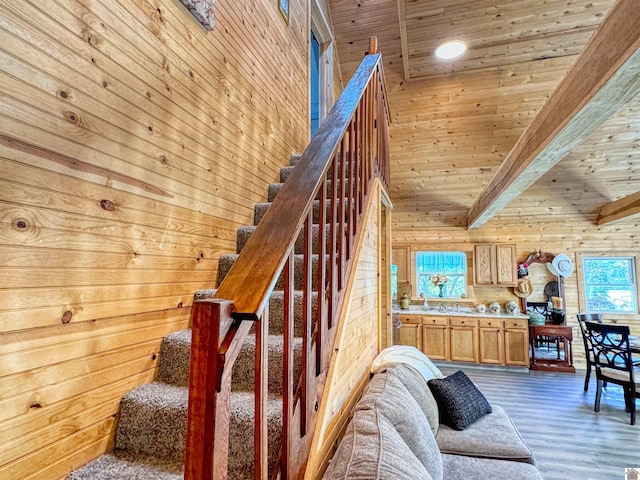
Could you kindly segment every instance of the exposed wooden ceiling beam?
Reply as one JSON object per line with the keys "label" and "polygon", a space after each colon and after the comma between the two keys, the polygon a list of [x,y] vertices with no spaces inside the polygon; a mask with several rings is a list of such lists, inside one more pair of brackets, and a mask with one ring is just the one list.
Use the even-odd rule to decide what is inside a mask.
{"label": "exposed wooden ceiling beam", "polygon": [[478,228],[489,220],[549,170],[640,91],[640,30],[637,23],[640,18],[640,0],[618,0],[589,41],[571,69],[563,79],[517,142],[501,166],[469,210],[467,217],[468,229]]}
{"label": "exposed wooden ceiling beam", "polygon": [[601,207],[597,223],[598,226],[605,224],[640,213],[640,192],[628,196],[604,205]]}
{"label": "exposed wooden ceiling beam", "polygon": [[399,20],[400,34],[401,41],[402,59],[404,76],[404,80],[407,81],[410,79],[410,62],[408,44],[407,34],[406,15],[405,0],[397,0]]}

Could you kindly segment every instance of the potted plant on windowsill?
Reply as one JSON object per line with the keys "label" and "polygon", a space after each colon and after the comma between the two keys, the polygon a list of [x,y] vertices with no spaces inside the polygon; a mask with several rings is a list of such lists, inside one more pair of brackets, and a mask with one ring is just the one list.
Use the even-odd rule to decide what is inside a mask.
{"label": "potted plant on windowsill", "polygon": [[446,276],[442,274],[438,273],[431,276],[430,279],[434,286],[436,286],[439,288],[439,292],[438,296],[442,297],[444,296],[443,291],[444,286],[448,282],[449,278]]}

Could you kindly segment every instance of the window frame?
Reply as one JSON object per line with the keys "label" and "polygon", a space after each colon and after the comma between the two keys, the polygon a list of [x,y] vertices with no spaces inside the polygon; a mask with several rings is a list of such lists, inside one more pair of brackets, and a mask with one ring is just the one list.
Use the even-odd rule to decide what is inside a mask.
{"label": "window frame", "polygon": [[[578,264],[576,270],[578,279],[579,297],[579,307],[581,312],[590,313],[602,313],[613,318],[617,316],[627,317],[630,315],[637,315],[640,311],[640,285],[638,279],[638,274],[640,271],[640,257],[637,253],[623,252],[603,252],[589,253],[588,252],[577,254]],[[598,259],[607,260],[621,259],[625,259],[629,261],[632,267],[633,282],[631,285],[636,286],[633,291],[634,297],[635,309],[631,311],[599,310],[588,309],[587,292],[588,286],[585,275],[584,260],[596,260]]]}

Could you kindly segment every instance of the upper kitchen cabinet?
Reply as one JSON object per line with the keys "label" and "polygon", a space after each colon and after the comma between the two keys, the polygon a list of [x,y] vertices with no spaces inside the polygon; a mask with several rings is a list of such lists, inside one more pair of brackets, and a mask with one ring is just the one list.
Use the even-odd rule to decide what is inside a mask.
{"label": "upper kitchen cabinet", "polygon": [[397,283],[410,283],[409,276],[410,271],[409,266],[410,255],[408,247],[393,247],[392,250],[392,262],[397,268]]}
{"label": "upper kitchen cabinet", "polygon": [[516,246],[513,244],[475,244],[474,249],[473,265],[474,269],[474,285],[481,285],[485,286],[492,285],[504,287],[514,287],[517,281]]}

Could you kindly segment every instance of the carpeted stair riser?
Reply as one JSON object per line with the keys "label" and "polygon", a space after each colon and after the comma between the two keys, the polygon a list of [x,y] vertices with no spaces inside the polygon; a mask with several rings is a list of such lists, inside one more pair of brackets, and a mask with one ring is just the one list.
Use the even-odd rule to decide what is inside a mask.
{"label": "carpeted stair riser", "polygon": [[[283,188],[284,183],[274,183],[269,185],[268,190],[268,202],[273,202],[273,201],[279,192]],[[332,190],[331,189],[332,182],[329,180],[327,183],[327,197]],[[349,183],[348,180],[345,184],[345,193],[348,194]],[[340,194],[341,183],[338,180],[338,194]],[[317,200],[320,195],[319,191],[315,199]]]}
{"label": "carpeted stair riser", "polygon": [[[240,253],[257,227],[255,226],[245,226],[237,229],[236,253]],[[319,232],[320,230],[319,225],[312,225],[312,253],[318,253],[319,243]],[[304,251],[304,243],[305,239],[304,234],[304,227],[296,239],[295,248],[295,254],[302,254]],[[331,241],[331,225],[325,225],[325,244],[326,251],[330,251]]]}
{"label": "carpeted stair riser", "polygon": [[184,461],[184,455],[186,435],[186,424],[188,401],[188,388],[169,385],[157,381],[134,389],[123,396],[120,406],[120,415],[117,428],[115,446],[130,453],[151,456],[160,459],[176,461]]}
{"label": "carpeted stair riser", "polygon": [[[218,275],[218,285],[220,285],[239,256],[238,254],[228,254],[219,256]],[[303,290],[303,279],[304,257],[303,255],[295,255],[294,278],[294,290]],[[317,291],[318,263],[318,255],[312,255],[312,289]],[[284,275],[281,274],[276,284],[275,290],[282,290],[284,287]],[[329,256],[326,254],[327,264],[329,260]]]}
{"label": "carpeted stair riser", "polygon": [[[152,456],[158,460],[168,462],[184,462],[188,400],[188,389],[184,387],[177,387],[155,382],[137,388],[125,395],[121,403],[120,417],[116,435],[115,450],[124,450],[130,455]],[[232,392],[230,400],[230,439],[229,466],[230,478],[250,478],[253,467],[253,421],[254,397],[253,392]],[[270,396],[267,408],[269,431],[268,449],[271,469],[275,465],[279,451],[282,420],[281,413],[281,397]]]}
{"label": "carpeted stair riser", "polygon": [[[242,345],[241,350],[234,365],[232,376],[232,391],[253,391],[255,383],[255,335],[250,334]],[[282,395],[282,382],[284,343],[284,337],[276,335],[270,335],[268,349],[268,390],[270,394],[278,395]],[[293,342],[294,352],[294,385],[296,385],[301,374],[302,342],[302,338],[294,338]]]}
{"label": "carpeted stair riser", "polygon": [[[277,290],[271,293],[269,304],[269,330],[271,335],[282,335],[284,332],[284,292],[281,290]],[[298,337],[302,337],[302,307],[303,295],[302,291],[294,291],[294,336]],[[312,292],[312,331],[315,326],[317,315],[317,292]]]}
{"label": "carpeted stair riser", "polygon": [[[229,480],[253,480],[254,454],[253,450],[254,428],[254,392],[232,392],[230,400],[231,418],[229,441],[229,463],[228,468]],[[269,479],[277,464],[281,443],[282,421],[282,398],[269,395],[267,406],[268,440],[268,457]]]}
{"label": "carpeted stair riser", "polygon": [[[254,209],[254,225],[258,225],[261,219],[263,218],[271,204],[271,202],[266,202],[264,203],[256,203]],[[320,210],[319,206],[320,204],[318,200],[314,200],[312,208],[313,208],[313,214],[312,220],[315,225],[319,223]],[[325,201],[327,223],[330,219],[330,213],[331,203],[330,199]],[[344,201],[345,220],[348,214],[347,209],[348,209],[347,200]]]}
{"label": "carpeted stair riser", "polygon": [[163,339],[161,345],[159,363],[158,381],[171,385],[184,387],[188,386],[189,377],[192,331],[187,329],[166,335]]}

